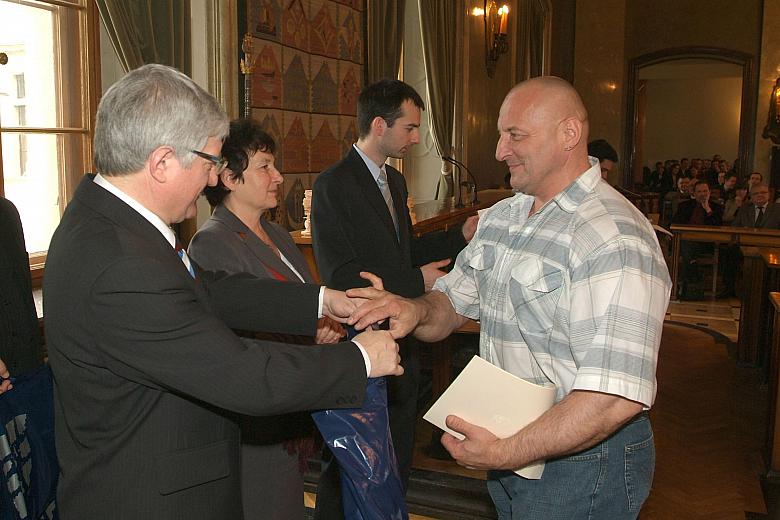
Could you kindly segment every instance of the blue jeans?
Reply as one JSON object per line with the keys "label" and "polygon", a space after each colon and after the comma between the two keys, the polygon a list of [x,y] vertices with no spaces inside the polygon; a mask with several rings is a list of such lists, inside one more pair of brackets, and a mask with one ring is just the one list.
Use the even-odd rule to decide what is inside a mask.
{"label": "blue jeans", "polygon": [[547,461],[542,478],[538,480],[529,480],[507,471],[491,471],[488,476],[488,489],[496,507],[500,520],[570,520],[577,519],[600,520],[617,520],[637,518],[641,507],[649,494],[654,472],[655,454],[652,429],[647,414],[643,412],[603,442],[585,451],[563,458]]}

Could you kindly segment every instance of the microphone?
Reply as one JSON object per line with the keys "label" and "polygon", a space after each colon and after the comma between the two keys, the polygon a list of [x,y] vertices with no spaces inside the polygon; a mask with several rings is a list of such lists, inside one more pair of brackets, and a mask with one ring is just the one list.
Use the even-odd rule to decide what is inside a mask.
{"label": "microphone", "polygon": [[[473,183],[474,189],[472,200],[471,204],[476,204],[479,202],[477,198],[477,183],[475,177],[467,166],[463,163],[451,157],[442,156],[442,160],[446,161],[458,167],[459,173],[460,173],[460,167],[466,170],[467,173]],[[462,202],[459,202],[460,205],[455,207],[463,207]],[[460,186],[458,190],[460,193]],[[459,178],[460,181],[460,174]]]}

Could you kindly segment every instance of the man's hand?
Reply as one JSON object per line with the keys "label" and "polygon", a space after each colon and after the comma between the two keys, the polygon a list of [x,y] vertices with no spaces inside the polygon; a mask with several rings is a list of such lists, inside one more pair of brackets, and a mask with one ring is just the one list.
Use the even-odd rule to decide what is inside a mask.
{"label": "man's hand", "polygon": [[448,451],[459,465],[472,469],[488,470],[493,469],[517,469],[515,468],[504,468],[505,460],[502,451],[503,446],[502,441],[486,429],[472,424],[454,415],[449,415],[445,421],[449,428],[464,435],[464,439],[460,440],[446,432],[442,435],[441,443]]}
{"label": "man's hand", "polygon": [[349,298],[344,292],[331,289],[326,287],[324,291],[322,312],[324,316],[328,317],[339,323],[345,323],[349,317],[357,308],[359,303]]}
{"label": "man's hand", "polygon": [[474,236],[476,231],[479,219],[479,215],[473,215],[467,219],[464,223],[462,227],[462,233],[466,242],[469,243]]}
{"label": "man's hand", "polygon": [[378,330],[369,330],[358,335],[353,339],[361,344],[368,354],[371,364],[371,372],[369,377],[379,377],[389,375],[399,376],[405,371],[400,364],[400,357],[398,353],[398,346],[388,331]]}
{"label": "man's hand", "polygon": [[436,261],[424,265],[420,267],[421,272],[423,276],[425,291],[430,291],[437,279],[447,274],[439,269],[448,265],[451,261],[449,258],[444,260]]}
{"label": "man's hand", "polygon": [[409,334],[417,325],[420,319],[418,306],[413,301],[379,289],[371,288],[348,289],[347,294],[352,298],[360,298],[368,300],[359,307],[348,320],[347,323],[354,326],[358,330],[362,330],[375,323],[382,323],[385,319],[390,319],[389,333],[395,338],[401,338]]}
{"label": "man's hand", "polygon": [[712,208],[711,210],[709,199],[708,199],[701,203],[701,205],[707,214],[709,214],[712,212]]}
{"label": "man's hand", "polygon": [[10,378],[10,374],[1,358],[0,361],[0,378],[2,378],[2,383],[0,383],[0,394],[11,389],[12,389],[12,384],[8,378]]}
{"label": "man's hand", "polygon": [[315,338],[315,342],[318,344],[331,344],[339,342],[346,334],[344,327],[333,319],[327,317],[323,317],[318,322],[317,330]]}

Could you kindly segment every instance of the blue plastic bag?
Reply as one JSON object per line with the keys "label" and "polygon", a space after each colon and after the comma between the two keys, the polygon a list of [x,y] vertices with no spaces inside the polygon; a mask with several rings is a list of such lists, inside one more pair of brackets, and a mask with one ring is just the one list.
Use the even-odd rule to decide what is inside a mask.
{"label": "blue plastic bag", "polygon": [[51,370],[47,364],[15,378],[13,389],[0,395],[0,494],[0,520],[56,520],[58,516],[56,505],[56,491],[59,472],[54,435],[53,387]]}
{"label": "blue plastic bag", "polygon": [[368,380],[365,400],[361,408],[319,411],[312,414],[317,426],[339,465],[344,515],[346,520],[406,520],[408,516],[403,490],[391,438],[388,419],[386,382],[384,378],[373,378]]}

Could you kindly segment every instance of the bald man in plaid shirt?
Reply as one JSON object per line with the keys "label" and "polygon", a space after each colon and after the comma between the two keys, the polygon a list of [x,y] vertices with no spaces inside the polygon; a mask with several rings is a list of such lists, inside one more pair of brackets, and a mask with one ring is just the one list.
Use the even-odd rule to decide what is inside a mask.
{"label": "bald man in plaid shirt", "polygon": [[[636,518],[649,492],[656,458],[648,413],[656,394],[656,366],[664,317],[672,284],[651,223],[632,205],[601,178],[598,160],[587,155],[588,119],[582,100],[570,84],[558,78],[540,77],[520,83],[507,96],[499,113],[496,158],[507,163],[517,196],[498,203],[482,217],[475,237],[458,258],[453,271],[438,280],[431,292],[412,301],[374,289],[357,289],[349,293],[373,299],[352,316],[358,328],[389,317],[391,333],[398,337],[411,333],[425,341],[441,340],[470,318],[481,321],[480,356],[529,382],[557,387],[556,404],[541,417],[509,438],[499,439],[485,429],[452,415],[446,420],[449,427],[465,435],[463,441],[445,433],[441,441],[460,465],[489,471],[488,487],[501,519]],[[542,478],[530,481],[512,472],[540,459],[547,462]]]}

